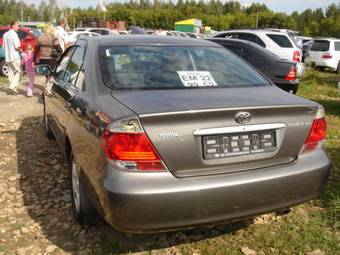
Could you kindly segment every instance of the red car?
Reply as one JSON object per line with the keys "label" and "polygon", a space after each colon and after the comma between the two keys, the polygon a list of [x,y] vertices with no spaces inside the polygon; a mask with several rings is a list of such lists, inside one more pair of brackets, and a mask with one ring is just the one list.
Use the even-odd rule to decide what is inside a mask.
{"label": "red car", "polygon": [[[21,43],[21,49],[25,49],[27,44],[31,44],[34,48],[36,44],[37,39],[41,33],[37,30],[31,28],[27,28],[23,27],[24,28],[20,28],[17,32]],[[7,66],[4,60],[4,56],[0,53],[0,74],[3,75],[7,76],[8,75],[8,71]],[[3,37],[4,33],[5,33],[11,28],[7,26],[8,27],[0,27],[0,47],[2,47]]]}

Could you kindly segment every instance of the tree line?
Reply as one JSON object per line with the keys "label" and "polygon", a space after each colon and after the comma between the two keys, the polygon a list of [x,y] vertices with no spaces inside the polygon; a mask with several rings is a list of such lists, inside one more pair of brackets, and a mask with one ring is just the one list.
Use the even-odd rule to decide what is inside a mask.
{"label": "tree line", "polygon": [[[222,30],[238,28],[281,28],[287,28],[300,31],[304,36],[327,36],[340,37],[340,4],[331,4],[324,10],[321,8],[313,10],[307,9],[300,13],[295,11],[290,15],[270,10],[265,4],[255,3],[248,6],[243,6],[237,1],[228,1],[223,3],[219,0],[211,0],[207,2],[202,0],[198,1],[190,0],[179,0],[175,3],[169,0],[165,1],[155,0],[152,2],[148,0],[132,0],[125,2],[118,2],[107,4],[106,20],[121,20],[125,21],[127,25],[138,25],[142,27],[154,29],[167,29],[172,30],[176,21],[192,18],[197,18],[202,20],[204,25],[210,26],[215,30]],[[9,24],[10,20],[17,19],[25,21],[51,21],[56,20],[60,17],[62,10],[67,19],[70,27],[78,26],[84,20],[95,17],[99,18],[103,18],[103,13],[98,12],[97,8],[71,8],[67,7],[62,9],[57,6],[56,0],[43,1],[37,6],[33,4],[29,5],[21,1],[9,0],[0,0],[0,25],[5,25]]]}

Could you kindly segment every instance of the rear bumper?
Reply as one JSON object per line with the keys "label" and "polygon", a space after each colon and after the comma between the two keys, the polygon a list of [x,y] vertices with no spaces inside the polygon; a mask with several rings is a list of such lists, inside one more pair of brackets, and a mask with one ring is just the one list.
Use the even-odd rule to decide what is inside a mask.
{"label": "rear bumper", "polygon": [[135,173],[118,171],[107,164],[106,169],[107,173],[103,184],[108,203],[104,210],[104,216],[110,224],[121,231],[130,232],[153,232],[190,227],[241,218],[285,208],[315,198],[324,186],[329,176],[331,163],[324,150],[318,150],[312,153],[300,156],[298,160],[290,164],[255,170],[229,174],[202,177],[184,178],[176,178],[170,173]]}
{"label": "rear bumper", "polygon": [[310,59],[310,61],[309,62],[317,67],[324,67],[329,68],[334,71],[337,69],[338,61],[337,61],[333,59],[328,59],[330,60],[324,59]]}

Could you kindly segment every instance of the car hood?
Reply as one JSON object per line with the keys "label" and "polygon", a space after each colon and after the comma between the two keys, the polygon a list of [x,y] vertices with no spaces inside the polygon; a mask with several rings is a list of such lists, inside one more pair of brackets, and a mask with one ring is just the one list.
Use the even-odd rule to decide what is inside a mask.
{"label": "car hood", "polygon": [[249,107],[287,106],[302,105],[316,105],[313,102],[290,94],[279,89],[275,86],[260,86],[258,87],[227,88],[193,89],[161,90],[130,90],[112,91],[112,96],[122,103],[137,114],[145,114],[171,112],[192,111],[211,109]]}

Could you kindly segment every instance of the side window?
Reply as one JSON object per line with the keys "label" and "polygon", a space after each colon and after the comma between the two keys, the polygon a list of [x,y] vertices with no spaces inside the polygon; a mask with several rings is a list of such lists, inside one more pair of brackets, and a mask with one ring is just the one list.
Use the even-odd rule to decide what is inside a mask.
{"label": "side window", "polygon": [[243,56],[243,48],[237,46],[229,45],[225,45],[226,48],[231,51],[238,56],[242,58]]}
{"label": "side window", "polygon": [[267,34],[268,37],[279,46],[283,48],[292,48],[293,46],[287,36],[282,34],[283,35],[277,34]]}
{"label": "side window", "polygon": [[70,83],[74,86],[81,90],[82,86],[82,82],[80,83],[77,82],[77,78],[80,70],[81,70],[84,58],[85,51],[85,47],[83,46],[76,46],[73,54],[69,62],[65,73],[65,77],[64,79],[65,81]]}
{"label": "side window", "polygon": [[335,50],[336,51],[340,51],[340,42],[335,42],[334,46]]}
{"label": "side window", "polygon": [[56,65],[55,74],[55,79],[59,82],[65,81],[64,77],[65,75],[67,66],[71,56],[74,51],[74,47],[71,47],[67,49],[67,50],[64,54],[59,61],[57,67]]}
{"label": "side window", "polygon": [[216,36],[213,37],[215,38],[235,38],[235,34],[233,33],[224,33],[220,34]]}
{"label": "side window", "polygon": [[21,30],[18,30],[17,32],[19,40],[22,40],[26,38],[27,37],[27,33]]}
{"label": "side window", "polygon": [[245,40],[253,42],[263,47],[266,47],[265,43],[257,36],[253,34],[245,33],[240,33],[237,38],[243,40]]}

